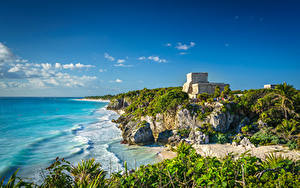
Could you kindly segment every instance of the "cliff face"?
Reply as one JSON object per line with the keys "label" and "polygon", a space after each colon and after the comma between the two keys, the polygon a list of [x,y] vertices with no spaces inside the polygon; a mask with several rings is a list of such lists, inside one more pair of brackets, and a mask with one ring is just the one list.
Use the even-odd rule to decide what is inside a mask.
{"label": "cliff face", "polygon": [[[222,132],[226,132],[232,124],[239,121],[239,117],[228,112],[222,112],[223,104],[216,102],[209,104],[205,104],[206,107],[210,107],[212,109],[211,113],[201,120],[192,110],[185,109],[181,106],[177,106],[176,111],[171,112],[159,113],[153,116],[148,116],[148,115],[137,118],[129,114],[120,116],[120,118],[115,122],[119,124],[119,128],[122,130],[123,142],[125,143],[142,145],[155,143],[164,144],[175,144],[183,140],[194,143],[198,143],[200,144],[209,142],[209,135],[204,133],[203,128],[206,125],[211,125],[215,131]],[[121,111],[131,104],[127,99],[120,99],[111,101],[107,108],[111,110]]]}

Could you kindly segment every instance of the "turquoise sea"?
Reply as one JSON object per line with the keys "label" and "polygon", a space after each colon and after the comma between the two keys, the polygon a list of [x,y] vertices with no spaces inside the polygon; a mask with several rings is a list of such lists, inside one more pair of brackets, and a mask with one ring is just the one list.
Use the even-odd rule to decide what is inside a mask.
{"label": "turquoise sea", "polygon": [[6,176],[10,176],[15,170],[20,169],[18,175],[24,178],[31,178],[36,181],[40,181],[45,168],[49,166],[56,157],[64,158],[75,164],[79,162],[83,159],[94,158],[101,163],[104,169],[111,172],[122,170],[124,161],[128,162],[130,168],[144,164],[156,162],[156,152],[149,147],[128,146],[120,144],[121,138],[121,132],[111,120],[119,117],[115,112],[104,109],[107,103],[101,102],[77,101],[71,98],[30,98],[0,97],[0,177]]}

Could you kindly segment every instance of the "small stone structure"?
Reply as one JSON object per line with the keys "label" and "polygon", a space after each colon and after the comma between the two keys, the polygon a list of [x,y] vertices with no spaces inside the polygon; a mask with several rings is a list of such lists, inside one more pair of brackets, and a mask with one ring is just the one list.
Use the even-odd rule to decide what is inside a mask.
{"label": "small stone structure", "polygon": [[218,86],[220,87],[220,91],[223,91],[225,86],[229,84],[219,83],[214,83],[208,82],[208,73],[188,73],[187,76],[187,81],[183,86],[183,92],[189,93],[188,94],[190,98],[196,98],[198,93],[199,94],[204,93],[213,94],[215,90],[215,87]]}
{"label": "small stone structure", "polygon": [[267,84],[263,86],[265,87],[263,88],[268,89],[275,89],[276,85],[277,84]]}

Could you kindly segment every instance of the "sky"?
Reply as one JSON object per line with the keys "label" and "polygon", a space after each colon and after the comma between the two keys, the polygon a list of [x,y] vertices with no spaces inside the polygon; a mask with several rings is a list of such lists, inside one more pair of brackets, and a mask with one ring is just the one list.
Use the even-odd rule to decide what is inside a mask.
{"label": "sky", "polygon": [[296,0],[245,0],[241,1],[222,0],[198,1],[184,0],[180,1],[172,0],[142,0],[136,1],[130,0],[68,1],[42,0],[38,1],[26,0],[1,1],[0,12],[0,96],[85,96],[111,94],[146,88],[154,88],[174,86],[182,86],[186,79],[186,74],[190,72],[208,72],[209,81],[228,83],[233,90],[240,89],[262,88],[264,84],[274,84],[286,82],[300,90],[300,1]]}

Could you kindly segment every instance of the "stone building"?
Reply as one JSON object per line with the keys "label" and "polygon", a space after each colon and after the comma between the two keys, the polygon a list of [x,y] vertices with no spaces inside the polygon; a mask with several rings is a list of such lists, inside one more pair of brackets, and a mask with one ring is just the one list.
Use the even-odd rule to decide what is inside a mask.
{"label": "stone building", "polygon": [[264,88],[267,89],[276,89],[274,88],[278,85],[274,84],[268,84],[264,85]]}
{"label": "stone building", "polygon": [[183,92],[189,93],[188,94],[190,98],[196,98],[198,93],[199,94],[204,93],[213,94],[215,90],[215,87],[218,86],[220,87],[220,91],[223,91],[225,86],[229,84],[219,83],[212,83],[208,81],[208,73],[188,73],[187,76],[187,81],[183,86]]}

